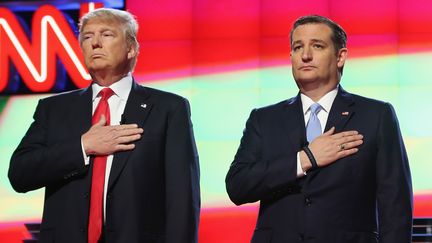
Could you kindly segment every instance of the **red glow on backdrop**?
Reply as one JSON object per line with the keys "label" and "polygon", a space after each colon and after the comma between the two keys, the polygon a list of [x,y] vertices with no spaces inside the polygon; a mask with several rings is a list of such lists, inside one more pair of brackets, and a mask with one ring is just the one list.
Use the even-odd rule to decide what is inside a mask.
{"label": "red glow on backdrop", "polygon": [[[232,243],[249,242],[251,238],[255,225],[257,217],[258,207],[254,205],[249,206],[234,207],[220,208],[203,208],[201,212],[199,231],[199,242],[212,243]],[[14,222],[16,223],[0,224],[0,242],[17,243],[30,237],[30,236],[22,222]],[[432,195],[418,195],[415,198],[415,202],[414,217],[430,217],[432,214]]]}
{"label": "red glow on backdrop", "polygon": [[[327,0],[300,2],[277,0],[273,1],[251,0],[222,0],[218,1],[204,0],[168,0],[164,1],[128,1],[125,7],[137,17],[141,27],[138,36],[141,46],[141,53],[135,71],[136,78],[142,82],[168,78],[198,75],[233,70],[265,67],[284,64],[289,64],[289,30],[293,21],[299,16],[306,14],[319,14],[333,18],[345,28],[349,36],[348,45],[351,57],[364,57],[374,55],[388,55],[411,52],[432,50],[431,31],[429,27],[432,22],[432,18],[428,10],[432,9],[432,2],[423,0],[421,4],[412,4],[407,0],[395,1],[391,0],[375,1],[369,0],[360,2]],[[0,91],[4,90],[10,80],[9,65],[12,63],[29,89],[34,92],[47,92],[53,88],[56,77],[56,56],[60,59],[71,79],[78,88],[88,85],[85,68],[80,70],[83,60],[76,37],[62,13],[53,6],[45,5],[35,11],[33,18],[31,38],[24,34],[23,29],[12,12],[5,8],[1,8],[0,16],[3,20],[0,25]],[[10,33],[15,34],[23,49],[20,54]],[[55,20],[42,26],[42,19],[46,16],[50,16]],[[42,38],[51,40],[45,51],[43,47]],[[81,14],[89,10],[89,5],[84,4],[80,10]],[[46,69],[42,65],[42,55],[46,55]],[[56,31],[52,23],[56,23],[61,31]],[[6,23],[10,26],[11,32],[6,32]],[[24,60],[23,53],[28,54],[28,60]],[[103,6],[99,3],[95,3],[94,8]],[[69,43],[70,49],[65,48],[64,43]],[[345,11],[353,8],[357,11]],[[45,31],[44,37],[40,31]]]}
{"label": "red glow on backdrop", "polygon": [[429,194],[415,195],[414,198],[414,217],[431,217],[432,215],[432,192]]}
{"label": "red glow on backdrop", "polygon": [[25,227],[23,222],[16,222],[12,223],[4,223],[0,224],[0,242],[9,243],[22,243],[24,239],[28,239],[32,236],[30,234]]}
{"label": "red glow on backdrop", "polygon": [[257,214],[258,208],[255,206],[243,206],[240,208],[225,208],[203,209],[201,213],[201,217],[199,233],[199,242],[212,243],[231,243],[250,242],[257,218]]}
{"label": "red glow on backdrop", "polygon": [[432,18],[430,14],[432,2],[424,0],[419,4],[413,4],[407,0],[385,0],[377,2],[372,0],[358,2],[329,0],[310,1],[258,0],[247,1],[243,0],[222,0],[218,1],[204,0],[167,0],[162,3],[158,1],[128,1],[126,7],[137,16],[140,24],[139,39],[142,47],[135,74],[142,81],[183,76],[198,75],[237,69],[265,67],[284,64],[289,64],[290,45],[288,36],[292,23],[297,17],[307,14],[318,14],[330,17],[341,24],[349,35],[348,45],[350,58],[396,54],[432,50],[431,31]]}

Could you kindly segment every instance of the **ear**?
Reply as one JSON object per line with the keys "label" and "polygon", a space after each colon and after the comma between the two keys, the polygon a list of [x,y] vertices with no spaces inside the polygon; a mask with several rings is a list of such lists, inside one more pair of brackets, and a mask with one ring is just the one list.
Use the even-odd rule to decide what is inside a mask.
{"label": "ear", "polygon": [[128,51],[127,55],[128,59],[132,59],[136,57],[137,53],[136,46],[134,45],[130,45],[132,46],[128,47]]}
{"label": "ear", "polygon": [[342,68],[343,67],[348,54],[348,49],[346,48],[342,48],[338,51],[337,60],[337,64],[338,68]]}

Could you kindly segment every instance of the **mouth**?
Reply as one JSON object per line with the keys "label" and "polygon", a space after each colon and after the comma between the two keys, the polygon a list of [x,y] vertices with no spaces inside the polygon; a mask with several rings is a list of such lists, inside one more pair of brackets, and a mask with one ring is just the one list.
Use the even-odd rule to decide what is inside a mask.
{"label": "mouth", "polygon": [[91,57],[93,59],[95,59],[103,57],[105,55],[98,53],[94,53],[96,54],[92,54]]}
{"label": "mouth", "polygon": [[305,71],[314,69],[317,67],[310,65],[304,65],[306,66],[302,66],[298,69],[300,70],[304,70]]}

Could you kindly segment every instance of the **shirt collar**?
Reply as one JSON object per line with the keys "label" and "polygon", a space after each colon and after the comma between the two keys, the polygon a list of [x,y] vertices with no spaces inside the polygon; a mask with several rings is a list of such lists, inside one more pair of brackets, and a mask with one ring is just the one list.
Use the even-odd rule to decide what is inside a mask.
{"label": "shirt collar", "polygon": [[[334,100],[337,96],[339,84],[334,89],[330,91],[321,98],[317,103],[319,103],[325,112],[329,113]],[[311,105],[315,103],[312,99],[305,95],[306,94],[301,93],[300,96],[301,98],[303,111],[304,115],[309,111]]]}
{"label": "shirt collar", "polygon": [[[122,100],[126,101],[130,92],[132,85],[133,80],[130,71],[127,75],[118,81],[110,85],[109,88],[111,88],[116,96],[117,96]],[[95,82],[92,85],[92,100],[94,101],[97,96],[101,90],[106,87],[101,86]]]}

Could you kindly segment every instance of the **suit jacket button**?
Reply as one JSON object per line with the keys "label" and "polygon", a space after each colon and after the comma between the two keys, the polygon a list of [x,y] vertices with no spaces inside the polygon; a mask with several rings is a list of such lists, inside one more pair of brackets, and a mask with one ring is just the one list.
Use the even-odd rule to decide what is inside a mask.
{"label": "suit jacket button", "polygon": [[305,238],[304,234],[300,233],[302,234],[299,234],[299,239],[300,241],[304,241],[305,239]]}
{"label": "suit jacket button", "polygon": [[312,205],[311,204],[311,199],[308,197],[306,197],[305,200],[305,204],[308,206]]}
{"label": "suit jacket button", "polygon": [[85,193],[84,194],[84,199],[88,199],[89,197],[89,193],[87,192]]}

